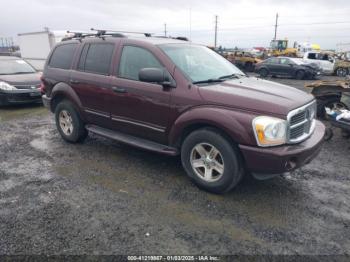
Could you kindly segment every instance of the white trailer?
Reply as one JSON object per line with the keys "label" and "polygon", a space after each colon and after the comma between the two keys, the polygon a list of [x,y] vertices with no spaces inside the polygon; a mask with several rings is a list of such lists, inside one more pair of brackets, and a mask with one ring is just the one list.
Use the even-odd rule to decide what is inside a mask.
{"label": "white trailer", "polygon": [[24,33],[18,34],[18,40],[21,54],[22,58],[29,62],[34,67],[39,71],[43,69],[46,59],[50,51],[56,43],[61,41],[61,39],[67,34],[63,31],[54,31],[44,30],[46,31],[36,32]]}

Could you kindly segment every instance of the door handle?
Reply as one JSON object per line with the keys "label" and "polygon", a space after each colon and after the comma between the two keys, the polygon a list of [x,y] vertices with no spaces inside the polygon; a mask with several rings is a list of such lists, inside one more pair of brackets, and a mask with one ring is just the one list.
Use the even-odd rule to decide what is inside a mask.
{"label": "door handle", "polygon": [[81,83],[77,80],[72,80],[71,78],[70,83],[73,84],[78,84]]}
{"label": "door handle", "polygon": [[113,86],[112,88],[113,92],[120,93],[127,93],[127,90],[126,89],[121,87],[117,87]]}

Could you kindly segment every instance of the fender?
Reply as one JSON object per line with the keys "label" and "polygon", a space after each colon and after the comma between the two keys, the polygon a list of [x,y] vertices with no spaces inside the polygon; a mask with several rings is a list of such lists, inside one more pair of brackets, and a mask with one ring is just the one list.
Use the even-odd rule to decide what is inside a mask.
{"label": "fender", "polygon": [[82,104],[78,96],[72,87],[71,87],[65,83],[61,82],[58,82],[53,88],[51,94],[52,101],[54,101],[55,97],[61,96],[65,97],[71,102],[72,102],[75,108],[78,112],[84,121],[85,120],[85,116],[81,109],[83,108],[82,105]]}
{"label": "fender", "polygon": [[244,111],[234,110],[223,107],[215,107],[212,105],[208,106],[201,106],[190,109],[179,116],[174,123],[169,132],[169,144],[174,145],[178,142],[186,128],[187,128],[193,125],[207,125],[215,127],[223,131],[233,139],[237,144],[245,144],[256,145],[255,137],[252,126],[252,121],[257,115],[253,113]]}

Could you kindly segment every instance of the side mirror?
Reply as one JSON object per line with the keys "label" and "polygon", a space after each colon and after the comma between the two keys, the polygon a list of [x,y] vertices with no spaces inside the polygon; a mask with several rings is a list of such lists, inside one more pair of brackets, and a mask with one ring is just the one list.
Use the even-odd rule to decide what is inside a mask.
{"label": "side mirror", "polygon": [[173,86],[168,73],[166,70],[167,69],[155,68],[144,68],[139,71],[139,80],[144,82],[161,84],[162,85],[166,87],[171,87]]}

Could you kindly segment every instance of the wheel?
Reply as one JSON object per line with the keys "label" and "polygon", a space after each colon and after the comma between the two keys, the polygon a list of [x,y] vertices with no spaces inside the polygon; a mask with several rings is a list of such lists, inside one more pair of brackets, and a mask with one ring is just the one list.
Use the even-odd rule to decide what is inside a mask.
{"label": "wheel", "polygon": [[341,68],[337,68],[336,71],[336,75],[340,77],[345,77],[348,73],[348,69],[340,67]]}
{"label": "wheel", "polygon": [[269,72],[268,71],[267,69],[263,68],[258,71],[259,75],[263,78],[267,77]]}
{"label": "wheel", "polygon": [[325,141],[328,141],[332,139],[333,135],[333,130],[330,128],[326,128],[324,138]]}
{"label": "wheel", "polygon": [[243,175],[241,160],[237,149],[217,130],[207,128],[195,131],[188,135],[182,144],[181,153],[181,158],[182,164],[188,176],[198,187],[210,192],[217,193],[223,193],[228,191],[238,184]]}
{"label": "wheel", "polygon": [[298,70],[300,71],[297,71],[295,76],[296,78],[296,79],[300,80],[304,79],[305,73],[303,70]]}
{"label": "wheel", "polygon": [[55,113],[56,126],[60,134],[65,141],[72,143],[82,142],[86,138],[88,133],[84,126],[84,124],[80,117],[78,113],[71,102],[66,100],[64,100],[56,106]]}

